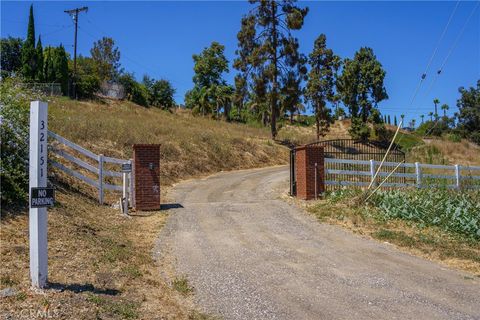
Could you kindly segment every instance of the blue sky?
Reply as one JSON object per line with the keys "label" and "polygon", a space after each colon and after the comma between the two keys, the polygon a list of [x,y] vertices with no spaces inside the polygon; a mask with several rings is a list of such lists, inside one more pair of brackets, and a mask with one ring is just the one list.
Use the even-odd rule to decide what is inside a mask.
{"label": "blue sky", "polygon": [[[472,87],[480,77],[480,7],[476,10],[449,58],[441,74],[431,87],[436,71],[445,59],[455,42],[477,2],[469,1],[460,2],[447,31],[439,46],[426,78],[412,105],[411,100],[415,90],[448,20],[457,3],[449,1],[403,2],[383,1],[361,2],[330,1],[300,1],[299,6],[309,6],[310,10],[303,29],[295,33],[301,44],[301,50],[306,53],[310,51],[316,37],[321,33],[326,33],[328,45],[341,57],[352,57],[361,46],[371,46],[387,72],[385,85],[390,98],[379,105],[383,114],[399,115],[405,113],[407,120],[434,110],[432,101],[435,97],[450,106],[449,114],[456,111],[459,86]],[[146,73],[155,78],[169,79],[177,89],[176,100],[183,103],[184,92],[192,87],[193,65],[191,54],[198,53],[214,40],[226,45],[226,55],[232,64],[237,43],[236,35],[240,26],[240,19],[252,6],[246,2],[234,1],[216,1],[170,2],[166,1],[134,2],[103,2],[72,1],[68,2],[34,1],[36,35],[41,34],[44,46],[63,44],[69,52],[73,54],[73,21],[63,10],[81,6],[88,6],[90,10],[79,17],[78,53],[88,55],[93,42],[104,36],[112,36],[120,49],[122,66],[140,79]],[[1,1],[1,36],[26,37],[29,2]],[[224,77],[231,82],[236,71],[231,68],[230,73]]]}

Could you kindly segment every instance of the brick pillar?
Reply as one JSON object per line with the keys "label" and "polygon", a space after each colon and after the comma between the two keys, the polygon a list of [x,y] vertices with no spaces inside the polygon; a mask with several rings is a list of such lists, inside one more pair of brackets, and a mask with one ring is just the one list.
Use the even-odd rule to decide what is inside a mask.
{"label": "brick pillar", "polygon": [[296,158],[295,157],[296,175],[296,189],[297,197],[306,200],[315,199],[315,163],[317,163],[317,193],[319,194],[323,193],[325,189],[324,180],[324,150],[323,146],[311,145],[307,145],[296,148],[295,152]]}
{"label": "brick pillar", "polygon": [[160,145],[146,144],[137,144],[133,146],[134,156],[134,203],[136,210],[160,210]]}

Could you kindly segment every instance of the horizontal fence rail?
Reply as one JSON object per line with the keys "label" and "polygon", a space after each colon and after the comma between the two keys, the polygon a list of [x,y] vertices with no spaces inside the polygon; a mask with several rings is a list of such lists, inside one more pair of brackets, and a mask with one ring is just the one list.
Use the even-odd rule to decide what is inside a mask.
{"label": "horizontal fence rail", "polygon": [[93,160],[94,165],[78,158],[71,153],[63,149],[58,148],[51,143],[49,151],[59,158],[74,164],[87,171],[96,175],[96,179],[87,176],[78,171],[63,164],[53,159],[49,159],[49,163],[54,167],[73,177],[78,179],[97,189],[100,204],[104,204],[104,190],[119,191],[124,191],[123,183],[126,183],[130,197],[133,193],[133,183],[130,172],[122,184],[111,184],[105,182],[105,177],[122,178],[125,174],[119,171],[107,170],[104,166],[108,163],[118,166],[124,164],[132,164],[132,160],[122,159],[104,156],[103,154],[98,155],[64,138],[53,132],[48,131],[48,137],[60,144],[71,149],[87,158]]}
{"label": "horizontal fence rail", "polygon": [[[381,169],[372,185],[378,185],[388,176],[387,181],[381,186],[386,188],[403,187],[418,187],[416,188],[441,187],[454,189],[467,188],[480,188],[480,166],[444,165],[439,165],[414,163],[384,162]],[[346,186],[363,187],[367,187],[374,178],[376,172],[381,162],[373,160],[358,160],[331,158],[325,158],[325,185],[333,188]],[[394,174],[389,175],[393,169],[398,166],[399,168]]]}

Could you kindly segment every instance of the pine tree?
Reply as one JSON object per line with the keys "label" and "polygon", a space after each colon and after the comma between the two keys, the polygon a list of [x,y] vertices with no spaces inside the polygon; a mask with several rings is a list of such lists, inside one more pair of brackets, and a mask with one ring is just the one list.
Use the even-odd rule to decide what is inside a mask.
{"label": "pine tree", "polygon": [[56,80],[55,70],[54,63],[53,58],[54,60],[55,52],[56,48],[50,47],[46,47],[44,50],[44,81],[49,83],[51,82],[55,82]]}
{"label": "pine tree", "polygon": [[43,49],[41,40],[41,36],[40,35],[36,47],[37,61],[36,80],[40,82],[44,82],[44,60]]}
{"label": "pine tree", "polygon": [[326,105],[327,101],[331,102],[334,95],[334,87],[335,83],[333,61],[334,63],[334,56],[333,51],[326,46],[326,36],[322,33],[315,41],[313,51],[310,53],[308,61],[311,69],[308,75],[308,81],[305,94],[306,98],[311,101],[314,108],[314,112],[316,121],[317,139],[319,141],[320,136],[325,134],[329,123],[329,110]]}
{"label": "pine tree", "polygon": [[[252,87],[260,83],[265,84],[265,96],[256,96],[262,100],[266,98],[270,111],[270,121],[272,138],[276,138],[277,132],[276,120],[280,110],[279,106],[281,89],[281,80],[289,77],[288,72],[297,68],[291,67],[297,65],[299,56],[294,48],[297,41],[291,34],[291,30],[297,30],[302,29],[304,18],[308,12],[308,8],[302,9],[294,5],[295,0],[249,0],[255,6],[248,15],[242,18],[241,29],[237,35],[239,46],[237,53],[238,57],[233,66],[241,72],[242,76],[249,79]],[[266,118],[263,112],[261,117]],[[256,107],[261,107],[257,103]]]}
{"label": "pine tree", "polygon": [[394,119],[394,126],[397,126],[397,118],[395,114]]}
{"label": "pine tree", "polygon": [[390,126],[391,124],[391,120],[390,115],[388,115],[387,122]]}
{"label": "pine tree", "polygon": [[35,49],[35,29],[34,22],[33,5],[31,5],[30,8],[27,36],[26,40],[22,48],[22,73],[27,81],[32,81],[36,78],[37,72],[37,53]]}

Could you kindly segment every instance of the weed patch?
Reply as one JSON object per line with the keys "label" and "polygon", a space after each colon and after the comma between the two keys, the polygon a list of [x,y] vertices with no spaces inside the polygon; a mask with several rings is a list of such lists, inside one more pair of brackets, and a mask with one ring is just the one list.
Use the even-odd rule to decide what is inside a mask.
{"label": "weed patch", "polygon": [[186,295],[190,294],[193,290],[193,289],[189,284],[188,279],[185,277],[176,277],[172,282],[172,287],[177,291],[185,295]]}

